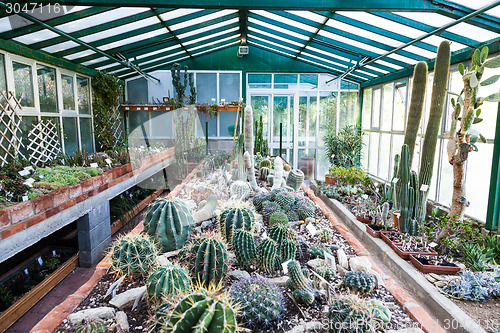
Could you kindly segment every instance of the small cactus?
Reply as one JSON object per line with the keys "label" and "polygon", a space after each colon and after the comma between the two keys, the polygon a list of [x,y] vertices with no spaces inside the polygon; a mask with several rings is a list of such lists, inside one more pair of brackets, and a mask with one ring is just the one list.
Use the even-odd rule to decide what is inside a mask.
{"label": "small cactus", "polygon": [[270,170],[268,167],[261,167],[259,171],[259,179],[265,181],[267,181],[267,178],[269,174]]}
{"label": "small cactus", "polygon": [[346,273],[343,279],[343,282],[346,287],[352,291],[358,292],[361,294],[365,294],[370,292],[374,289],[375,285],[375,279],[373,275],[365,272],[350,271]]}
{"label": "small cactus", "polygon": [[74,328],[73,332],[76,333],[104,333],[108,332],[108,328],[106,324],[104,322],[100,321],[90,321],[86,322],[78,323]]}
{"label": "small cactus", "polygon": [[270,238],[266,238],[259,244],[257,248],[258,260],[259,266],[263,268],[266,272],[271,273],[273,272],[278,261],[278,257],[279,253],[277,244],[274,240]]}
{"label": "small cactus", "polygon": [[287,225],[288,221],[289,221],[287,216],[285,213],[281,212],[275,212],[270,216],[269,221],[270,226],[272,227],[277,224]]}
{"label": "small cactus", "polygon": [[300,188],[304,180],[304,174],[302,170],[298,169],[293,169],[293,170],[289,172],[288,177],[285,184],[291,187],[297,192]]}
{"label": "small cactus", "polygon": [[279,248],[280,250],[281,263],[283,263],[289,260],[294,260],[296,256],[297,247],[297,243],[293,240],[291,239],[287,239],[282,242],[282,243]]}
{"label": "small cactus", "polygon": [[268,194],[266,193],[256,194],[252,199],[252,202],[256,210],[259,211],[262,209],[262,206],[265,201],[270,201],[270,198]]}
{"label": "small cactus", "polygon": [[269,170],[272,166],[272,164],[270,160],[268,159],[262,159],[259,164],[259,169],[263,168],[264,167],[269,168]]}
{"label": "small cactus", "polygon": [[[336,333],[346,333],[369,332],[373,332],[384,327],[385,326],[384,321],[376,317],[374,313],[378,310],[373,310],[373,305],[354,294],[342,296],[335,300],[329,307],[329,311],[327,314],[327,318],[331,321],[329,325],[329,332]],[[389,312],[389,319],[390,317],[390,310]],[[387,308],[383,310],[388,310]]]}
{"label": "small cactus", "polygon": [[220,215],[218,221],[218,228],[223,238],[227,244],[232,245],[233,236],[236,230],[240,229],[244,229],[249,231],[253,228],[255,217],[254,213],[250,206],[242,203],[237,203],[233,205],[225,208]]}
{"label": "small cactus", "polygon": [[281,208],[283,209],[287,207],[289,207],[294,203],[296,199],[294,194],[290,192],[280,188],[279,192],[274,195],[274,202],[275,202],[280,205]]}
{"label": "small cactus", "polygon": [[330,242],[333,236],[333,233],[331,229],[327,227],[325,227],[321,229],[319,233],[320,241],[324,243]]}
{"label": "small cactus", "polygon": [[290,172],[292,169],[290,165],[288,164],[284,164],[283,166],[283,170],[286,172]]}
{"label": "small cactus", "polygon": [[278,204],[274,202],[267,201],[262,204],[262,215],[267,219],[269,219],[272,214],[276,212],[282,212],[282,210],[281,208]]}
{"label": "small cactus", "polygon": [[324,261],[314,268],[314,270],[315,272],[322,277],[327,280],[330,280],[334,278],[336,274],[336,270],[331,266],[327,264]]}
{"label": "small cactus", "polygon": [[119,238],[112,244],[111,251],[111,269],[120,275],[127,275],[132,277],[143,276],[147,275],[150,270],[156,265],[156,259],[158,252],[157,248],[153,240],[148,235],[142,234],[135,235],[126,235]]}
{"label": "small cactus", "polygon": [[287,265],[289,278],[286,283],[289,288],[293,291],[293,295],[297,302],[303,303],[309,305],[313,303],[315,299],[321,295],[317,289],[313,288],[312,281],[304,275],[299,263],[295,260],[291,260]]}
{"label": "small cactus", "polygon": [[279,248],[281,244],[282,244],[284,240],[288,239],[290,234],[290,230],[286,225],[280,224],[275,224],[271,229],[269,233],[269,237],[275,241],[278,245]]}
{"label": "small cactus", "polygon": [[256,247],[254,239],[251,233],[243,229],[238,229],[234,235],[233,244],[233,249],[237,260],[240,265],[247,269],[256,262],[257,256]]}
{"label": "small cactus", "polygon": [[177,296],[189,290],[190,284],[189,276],[185,268],[182,267],[177,264],[169,264],[171,265],[157,267],[152,271],[147,280],[147,291],[150,298],[160,300],[168,300]]}
{"label": "small cactus", "polygon": [[284,211],[289,221],[295,222],[300,220],[300,218],[298,214],[295,210],[291,209],[287,209]]}
{"label": "small cactus", "polygon": [[231,196],[235,196],[239,200],[243,200],[243,201],[249,198],[250,192],[250,188],[247,182],[241,180],[237,180],[231,184],[230,190]]}
{"label": "small cactus", "polygon": [[332,254],[332,253],[331,249],[327,246],[323,244],[315,244],[311,246],[310,245],[309,250],[311,258],[320,258],[325,259],[324,254],[325,250],[328,254]]}

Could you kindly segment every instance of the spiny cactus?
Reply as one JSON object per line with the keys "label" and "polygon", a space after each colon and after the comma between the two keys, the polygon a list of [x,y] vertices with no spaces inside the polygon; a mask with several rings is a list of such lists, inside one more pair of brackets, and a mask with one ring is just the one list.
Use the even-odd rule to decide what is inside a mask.
{"label": "spiny cactus", "polygon": [[78,323],[74,328],[73,332],[76,333],[104,333],[108,332],[108,328],[106,324],[102,321],[90,321],[86,322]]}
{"label": "spiny cactus", "polygon": [[291,187],[297,192],[300,188],[304,180],[304,174],[302,170],[298,169],[294,169],[289,172],[286,182],[286,186],[287,185]]}
{"label": "spiny cactus", "polygon": [[370,309],[371,314],[372,312],[372,316],[377,323],[376,326],[382,328],[383,328],[390,322],[392,315],[392,314],[388,307],[382,302],[379,300],[373,299],[369,301]]}
{"label": "spiny cactus", "polygon": [[293,260],[296,258],[297,244],[295,240],[289,239],[285,239],[281,244],[279,247],[281,260],[281,263],[287,262],[289,260]]}
{"label": "spiny cactus", "polygon": [[413,219],[414,203],[414,194],[415,189],[410,186],[410,176],[409,153],[409,149],[408,145],[403,145],[401,150],[400,173],[400,180],[398,200],[401,211],[400,222],[399,229],[400,227],[401,232],[406,233],[410,232],[411,228],[411,220]]}
{"label": "spiny cactus", "polygon": [[389,214],[390,206],[389,202],[384,202],[382,205],[382,211],[381,216],[382,222],[385,226],[385,224],[388,218]]}
{"label": "spiny cactus", "polygon": [[298,214],[295,210],[291,209],[287,209],[284,211],[289,221],[295,222],[293,221],[298,221],[300,218]]}
{"label": "spiny cactus", "polygon": [[343,279],[343,282],[346,287],[352,291],[355,291],[363,294],[371,292],[375,286],[375,278],[372,274],[363,272],[354,271],[350,271],[346,273]]}
{"label": "spiny cactus", "polygon": [[171,264],[164,266],[159,266],[152,271],[147,280],[147,291],[150,298],[158,300],[167,300],[175,297],[189,290],[190,286],[190,280],[186,269],[177,264]]}
{"label": "spiny cactus", "polygon": [[287,215],[283,212],[275,212],[270,216],[269,221],[270,226],[272,227],[277,224],[287,225],[288,221]]}
{"label": "spiny cactus", "polygon": [[230,295],[226,293],[219,287],[210,286],[208,289],[200,288],[196,291],[181,298],[166,321],[162,328],[166,332],[180,333],[191,332],[222,332],[233,333],[238,330],[237,316],[239,310],[237,305],[232,302]]}
{"label": "spiny cactus", "polygon": [[289,278],[286,283],[289,288],[293,291],[293,296],[298,302],[310,305],[314,302],[315,298],[320,297],[319,291],[313,288],[312,281],[304,275],[299,263],[295,260],[291,260],[287,265]]}
{"label": "spiny cactus", "polygon": [[263,202],[268,201],[270,201],[270,197],[269,194],[265,193],[261,193],[256,195],[252,198],[252,202],[256,210],[259,211],[263,208],[262,207]]}
{"label": "spiny cactus", "polygon": [[314,215],[315,210],[315,206],[313,202],[308,198],[304,197],[298,197],[295,202],[296,208],[297,206],[297,211],[300,218],[300,219],[304,220],[309,217],[313,217]]}
{"label": "spiny cactus", "polygon": [[248,153],[250,162],[250,166],[248,169],[248,180],[249,178],[251,188],[255,191],[260,192],[261,189],[259,188],[255,179],[254,162],[254,141],[253,134],[254,136],[253,125],[253,111],[251,106],[247,105],[244,110],[244,140],[246,152]]}
{"label": "spiny cactus", "polygon": [[240,203],[237,203],[232,205],[225,208],[220,215],[218,219],[218,228],[223,238],[228,245],[232,245],[233,236],[236,230],[242,228],[249,231],[252,230],[255,220],[255,216],[252,210],[249,205],[244,204]]}
{"label": "spiny cactus", "polygon": [[192,241],[188,249],[184,254],[188,262],[188,266],[191,273],[194,278],[207,287],[211,283],[218,283],[226,277],[228,270],[228,254],[226,246],[219,235],[214,233],[206,233],[200,235]]}
{"label": "spiny cactus", "polygon": [[111,266],[113,270],[120,275],[126,275],[134,277],[147,275],[147,274],[156,264],[156,259],[158,252],[157,248],[153,240],[148,235],[142,234],[138,234],[136,235],[126,235],[119,238],[112,244],[111,251]]}
{"label": "spiny cactus", "polygon": [[334,278],[336,274],[336,270],[331,266],[327,264],[324,262],[322,262],[314,268],[314,271],[319,275],[325,279],[328,280],[330,280]]}
{"label": "spiny cactus", "polygon": [[270,160],[266,158],[267,159],[262,159],[259,164],[259,169],[264,168],[262,167],[266,167],[270,169],[272,165],[271,161]]}
{"label": "spiny cactus", "polygon": [[269,233],[269,237],[275,241],[278,245],[279,246],[282,244],[285,239],[288,239],[290,233],[290,229],[285,225],[281,224],[275,224],[271,229]]}
{"label": "spiny cactus", "polygon": [[267,219],[269,219],[272,214],[276,212],[282,212],[282,210],[280,206],[277,203],[273,202],[267,201],[262,204],[262,212],[263,216]]}
{"label": "spiny cactus", "polygon": [[289,207],[295,202],[296,198],[294,194],[283,189],[280,189],[278,193],[276,193],[274,197],[274,201],[278,204],[279,204],[282,209]]}
{"label": "spiny cactus", "polygon": [[267,178],[269,174],[270,170],[268,167],[261,167],[259,171],[259,179],[265,181],[267,181]]}
{"label": "spiny cactus", "polygon": [[273,272],[278,261],[278,257],[279,255],[277,243],[272,239],[268,237],[263,240],[258,246],[257,248],[258,262],[259,266],[269,273]]}
{"label": "spiny cactus", "polygon": [[243,229],[238,229],[235,234],[233,240],[233,249],[237,260],[240,265],[247,269],[251,267],[251,265],[255,264],[257,258],[257,254],[255,242],[253,237],[251,233]]}
{"label": "spiny cactus", "polygon": [[321,242],[326,243],[330,241],[333,237],[333,232],[330,228],[326,227],[325,227],[321,229],[319,233],[319,237]]}
{"label": "spiny cactus", "polygon": [[231,294],[235,302],[239,303],[242,307],[240,315],[243,321],[251,327],[259,325],[268,326],[273,321],[278,318],[284,308],[284,299],[280,288],[276,285],[261,277],[251,277],[239,281],[234,284],[231,290]]}
{"label": "spiny cactus", "polygon": [[173,251],[182,247],[186,242],[191,232],[194,221],[191,210],[187,208],[184,202],[176,198],[159,198],[149,205],[144,221],[144,232],[151,236],[155,237],[160,243],[164,252]]}
{"label": "spiny cactus", "polygon": [[331,249],[327,246],[323,244],[315,244],[311,246],[310,245],[309,250],[311,258],[320,258],[325,259],[324,254],[325,250],[328,254],[332,254],[332,253]]}
{"label": "spiny cactus", "polygon": [[207,199],[205,204],[200,210],[193,214],[193,218],[195,223],[197,223],[208,219],[212,217],[214,211],[217,206],[217,197],[214,195],[210,195]]}
{"label": "spiny cactus", "polygon": [[274,173],[273,184],[272,189],[279,189],[282,185],[283,181],[282,176],[283,178],[283,163],[281,157],[276,157],[275,159],[274,166],[275,168]]}
{"label": "spiny cactus", "polygon": [[235,196],[239,200],[243,200],[243,201],[249,198],[250,193],[250,189],[247,182],[241,180],[237,180],[231,184],[230,190],[231,196]]}

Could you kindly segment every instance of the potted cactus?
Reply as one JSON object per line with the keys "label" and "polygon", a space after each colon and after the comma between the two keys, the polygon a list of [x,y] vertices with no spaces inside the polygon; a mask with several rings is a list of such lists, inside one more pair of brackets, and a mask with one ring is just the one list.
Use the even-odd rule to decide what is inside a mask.
{"label": "potted cactus", "polygon": [[460,268],[448,258],[441,256],[429,256],[418,254],[411,254],[410,259],[413,265],[418,269],[424,273],[429,273],[442,274],[453,275],[459,272]]}

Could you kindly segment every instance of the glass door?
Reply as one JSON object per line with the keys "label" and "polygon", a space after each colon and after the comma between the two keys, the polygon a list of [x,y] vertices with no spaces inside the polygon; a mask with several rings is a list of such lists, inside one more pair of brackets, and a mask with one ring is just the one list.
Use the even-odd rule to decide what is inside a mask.
{"label": "glass door", "polygon": [[270,147],[273,155],[279,155],[280,141],[280,126],[281,129],[282,156],[289,164],[294,165],[293,138],[294,140],[294,97],[293,93],[288,95],[273,95],[272,132],[272,139],[270,143]]}

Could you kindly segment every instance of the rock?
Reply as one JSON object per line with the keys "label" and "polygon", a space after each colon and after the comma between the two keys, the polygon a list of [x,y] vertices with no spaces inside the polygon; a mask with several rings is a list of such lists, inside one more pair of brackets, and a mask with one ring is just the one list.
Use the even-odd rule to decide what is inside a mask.
{"label": "rock", "polygon": [[425,276],[428,281],[432,283],[436,282],[436,279],[432,276],[429,274],[425,274]]}
{"label": "rock", "polygon": [[338,251],[337,249],[337,257],[339,265],[343,268],[347,270],[349,269],[349,265],[347,256],[344,251],[343,249],[339,249]]}
{"label": "rock", "polygon": [[337,264],[337,271],[340,277],[341,276],[342,277],[346,275],[344,274],[346,274],[348,270],[347,270],[341,266],[342,265]]}
{"label": "rock", "polygon": [[116,313],[116,318],[115,316],[116,322],[119,328],[119,332],[126,333],[130,332],[129,331],[129,326],[127,316],[125,312],[121,311],[120,311]]}
{"label": "rock", "polygon": [[158,262],[160,266],[166,266],[170,265],[171,262],[169,261],[168,257],[165,256],[165,254],[161,255],[160,254],[157,258]]}
{"label": "rock", "polygon": [[197,233],[201,233],[202,231],[202,230],[201,226],[194,228],[193,232],[194,231]]}
{"label": "rock", "polygon": [[229,274],[228,275],[238,280],[250,278],[250,274],[246,271],[240,270],[236,270],[229,272]]}
{"label": "rock", "polygon": [[299,325],[288,331],[288,333],[301,333],[311,331],[315,331],[320,330],[323,328],[323,324],[321,322],[317,321],[312,321],[310,322],[309,322]]}
{"label": "rock", "polygon": [[261,232],[263,228],[263,223],[260,221],[256,221],[254,225],[255,227],[254,232],[259,235]]}
{"label": "rock", "polygon": [[288,280],[288,276],[280,276],[282,277],[269,278],[268,281],[269,281],[276,284],[280,286],[286,286],[286,281]]}
{"label": "rock", "polygon": [[112,305],[116,307],[121,310],[125,308],[132,307],[137,298],[142,297],[146,292],[146,286],[130,289],[122,293],[117,295],[112,299],[108,302]]}
{"label": "rock", "polygon": [[437,281],[433,284],[438,288],[442,288],[448,285],[448,282],[446,281]]}
{"label": "rock", "polygon": [[371,270],[372,265],[368,258],[369,257],[359,256],[358,257],[354,257],[349,260],[349,265],[352,271],[354,271],[370,273],[372,272],[372,268]]}
{"label": "rock", "polygon": [[205,221],[201,224],[201,228],[203,229],[213,224],[214,223],[210,220],[206,221]]}
{"label": "rock", "polygon": [[325,263],[325,260],[320,258],[316,258],[316,259],[309,260],[307,263],[307,266],[311,267],[313,269],[320,265],[320,264]]}
{"label": "rock", "polygon": [[70,323],[74,325],[80,323],[85,320],[86,321],[94,321],[98,319],[102,319],[105,320],[114,318],[115,314],[115,309],[108,307],[100,307],[98,308],[93,308],[80,311],[70,314],[67,319],[68,319]]}
{"label": "rock", "polygon": [[404,328],[406,329],[394,330],[389,330],[385,332],[387,333],[424,333],[424,331],[418,328]]}

